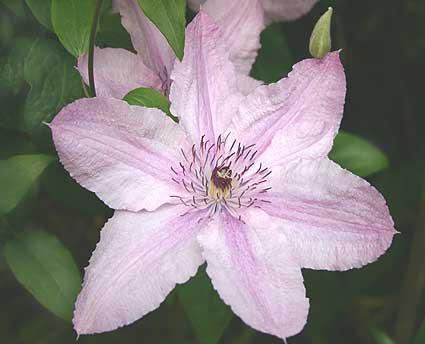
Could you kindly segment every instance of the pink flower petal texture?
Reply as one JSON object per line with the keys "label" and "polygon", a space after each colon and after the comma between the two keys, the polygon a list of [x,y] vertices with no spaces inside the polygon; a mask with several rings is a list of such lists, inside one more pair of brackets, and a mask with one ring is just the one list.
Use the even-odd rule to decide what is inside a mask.
{"label": "pink flower petal texture", "polygon": [[303,284],[303,279],[300,268],[287,249],[288,243],[285,238],[276,227],[276,221],[258,209],[246,211],[243,222],[227,214],[216,218],[204,229],[198,237],[202,248],[202,253],[207,262],[207,272],[210,277],[215,288],[223,299],[242,320],[251,326],[261,331],[283,338],[289,337],[301,331],[305,324],[309,307]]}
{"label": "pink flower petal texture", "polygon": [[143,61],[145,65],[161,78],[164,82],[168,79],[174,63],[175,55],[165,38],[157,28],[144,14],[139,5],[137,0],[113,0],[114,9],[118,11],[121,15],[123,25],[130,34],[132,41],[134,47]]}
{"label": "pink flower petal texture", "polygon": [[239,74],[237,75],[237,79],[238,89],[243,95],[247,95],[251,93],[258,87],[262,85],[263,85],[263,81],[255,79],[247,75]]}
{"label": "pink flower petal texture", "polygon": [[186,145],[185,135],[175,123],[158,109],[151,109],[135,106],[130,106],[125,102],[109,98],[98,97],[91,99],[81,99],[64,108],[55,118],[50,125],[53,135],[53,139],[61,161],[72,177],[89,190],[94,192],[109,206],[115,209],[137,211],[142,209],[153,210],[165,203],[171,202],[170,196],[177,187],[170,178],[169,171],[171,164],[180,157],[179,147]]}
{"label": "pink flower petal texture", "polygon": [[280,164],[297,157],[312,158],[326,157],[331,148],[342,118],[346,89],[346,83],[344,71],[340,61],[338,51],[327,55],[324,59],[307,59],[295,65],[287,78],[282,79],[275,84],[260,86],[241,103],[238,115],[233,118],[234,124],[238,131],[240,139],[244,142],[255,143],[262,162],[269,166]]}
{"label": "pink flower petal texture", "polygon": [[182,62],[177,61],[171,77],[173,81],[170,94],[171,106],[172,113],[179,117],[181,125],[190,136],[193,142],[198,143],[204,134],[207,140],[215,141],[218,135],[226,130],[243,96],[238,92],[234,68],[229,60],[229,56],[218,27],[206,13],[200,12],[186,29],[184,57]]}
{"label": "pink flower petal texture", "polygon": [[184,61],[175,63],[170,94],[171,111],[181,119],[177,125],[159,110],[130,106],[123,101],[109,97],[99,97],[79,100],[65,107],[50,124],[55,145],[63,165],[80,184],[94,192],[111,207],[118,210],[102,231],[100,241],[87,268],[83,288],[77,302],[73,323],[78,334],[105,332],[130,323],[156,308],[177,283],[183,283],[193,275],[201,263],[207,261],[207,272],[220,296],[242,320],[254,328],[284,339],[300,332],[307,320],[308,306],[300,268],[343,270],[373,262],[389,248],[395,232],[390,214],[383,198],[371,185],[330,161],[327,157],[341,120],[346,89],[344,72],[337,51],[321,59],[309,59],[296,64],[288,77],[272,85],[256,87],[249,79],[245,80],[245,92],[255,89],[245,97],[239,93],[240,85],[219,28],[205,12],[201,11],[187,27]]}
{"label": "pink flower petal texture", "polygon": [[301,267],[314,269],[343,270],[360,267],[377,259],[388,249],[396,232],[386,202],[379,192],[364,180],[343,169],[335,163],[326,158],[315,160],[295,160],[283,167],[274,169],[270,179],[270,185],[271,189],[266,199],[271,203],[264,203],[263,209],[269,214],[281,220],[280,228],[289,241],[289,246]]}
{"label": "pink flower petal texture", "polygon": [[225,37],[226,45],[229,50],[229,57],[235,66],[237,73],[248,75],[257,55],[257,51],[260,47],[260,34],[264,28],[263,8],[258,0],[247,0],[243,1],[237,0],[210,0],[205,3],[202,9],[206,13],[212,18],[220,28],[222,32],[222,36]]}
{"label": "pink flower petal texture", "polygon": [[[284,21],[293,20],[297,19],[311,10],[311,9],[319,0],[259,0],[262,6],[265,16],[267,22],[274,21]],[[190,8],[197,11],[201,6],[203,10],[210,2],[212,7],[213,5],[221,2],[221,0],[186,0]],[[247,2],[251,0],[240,0],[240,3]]]}
{"label": "pink flower petal texture", "polygon": [[101,238],[90,260],[90,265],[86,270],[83,288],[77,300],[73,322],[74,327],[78,334],[96,333],[113,330],[121,326],[129,324],[151,311],[157,308],[177,283],[183,283],[196,273],[197,269],[204,262],[199,247],[196,241],[196,223],[197,213],[193,213],[187,216],[180,216],[188,211],[185,207],[167,205],[154,212],[144,212],[135,213],[124,211],[116,211],[114,215],[107,223],[101,233]]}
{"label": "pink flower petal texture", "polygon": [[[137,51],[137,55],[123,49],[103,48],[105,49],[96,48],[94,60],[94,72],[97,94],[101,96],[108,96],[121,99],[131,90],[140,87],[150,87],[168,95],[171,81],[170,77],[176,58],[174,53],[163,35],[145,15],[136,0],[113,0],[113,8],[121,14],[123,25],[130,34],[134,46]],[[239,1],[217,0],[216,2],[206,5],[204,10],[210,14],[220,27],[226,40],[226,49],[229,53],[231,62],[236,66],[237,79],[237,85],[242,93],[246,94],[262,83],[247,76],[257,55],[257,51],[260,47],[260,34],[264,27],[263,9],[257,0],[248,0],[241,5]],[[88,84],[88,54],[79,58],[78,69],[86,84]],[[250,25],[239,25],[248,21]]]}
{"label": "pink flower petal texture", "polygon": [[[139,56],[124,49],[116,48],[95,48],[94,61],[95,61],[94,72],[94,76],[97,95],[121,99],[130,91],[139,87],[146,87],[160,89],[162,82],[158,76],[145,66]],[[80,57],[78,61],[78,69],[85,83],[89,85],[88,74],[88,56],[87,54]]]}
{"label": "pink flower petal texture", "polygon": [[265,12],[266,20],[269,21],[284,21],[293,20],[297,19],[305,14],[311,10],[314,5],[319,1],[317,0],[262,0],[263,7]]}

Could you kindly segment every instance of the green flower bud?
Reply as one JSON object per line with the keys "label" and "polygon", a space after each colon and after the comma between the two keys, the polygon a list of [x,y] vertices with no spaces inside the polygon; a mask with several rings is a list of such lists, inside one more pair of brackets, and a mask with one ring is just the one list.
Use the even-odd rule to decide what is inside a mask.
{"label": "green flower bud", "polygon": [[327,11],[323,14],[317,22],[314,28],[310,38],[309,49],[311,55],[316,58],[323,58],[326,54],[330,52],[331,48],[331,35],[330,33],[331,19],[333,11],[332,7],[329,7]]}

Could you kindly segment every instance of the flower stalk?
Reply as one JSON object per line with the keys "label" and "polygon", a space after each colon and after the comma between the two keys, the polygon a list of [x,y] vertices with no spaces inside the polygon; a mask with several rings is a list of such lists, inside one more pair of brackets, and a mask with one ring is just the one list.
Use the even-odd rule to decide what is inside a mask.
{"label": "flower stalk", "polygon": [[96,6],[93,18],[89,41],[88,66],[89,85],[90,89],[90,93],[92,97],[96,97],[96,93],[94,77],[94,48],[97,31],[97,28],[99,20],[101,8],[102,8],[103,0],[96,0]]}

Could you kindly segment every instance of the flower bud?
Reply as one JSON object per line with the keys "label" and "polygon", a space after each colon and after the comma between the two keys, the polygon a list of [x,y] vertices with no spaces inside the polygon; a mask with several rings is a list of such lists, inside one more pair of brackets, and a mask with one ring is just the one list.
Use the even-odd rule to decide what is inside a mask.
{"label": "flower bud", "polygon": [[326,54],[330,52],[331,48],[331,35],[330,33],[331,19],[333,11],[332,7],[329,7],[327,11],[323,14],[317,22],[314,28],[310,38],[309,49],[311,55],[316,58],[323,58]]}

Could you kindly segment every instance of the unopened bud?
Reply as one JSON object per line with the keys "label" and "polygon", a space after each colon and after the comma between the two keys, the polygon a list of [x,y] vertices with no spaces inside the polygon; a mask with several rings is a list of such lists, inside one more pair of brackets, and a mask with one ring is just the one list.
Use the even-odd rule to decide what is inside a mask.
{"label": "unopened bud", "polygon": [[333,11],[332,7],[329,7],[327,11],[323,14],[317,22],[314,28],[310,38],[309,49],[311,55],[316,58],[323,58],[326,54],[330,52],[331,48],[331,35],[330,31],[331,23],[331,19]]}

